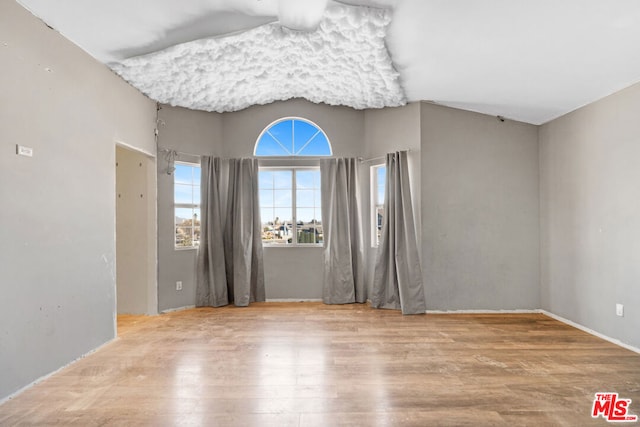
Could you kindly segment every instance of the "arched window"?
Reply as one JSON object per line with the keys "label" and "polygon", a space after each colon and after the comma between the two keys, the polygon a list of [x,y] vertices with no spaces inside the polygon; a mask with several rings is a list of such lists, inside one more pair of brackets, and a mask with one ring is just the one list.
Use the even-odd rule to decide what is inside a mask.
{"label": "arched window", "polygon": [[258,137],[253,154],[258,157],[272,157],[275,165],[265,160],[259,171],[259,196],[263,243],[272,246],[291,246],[306,245],[321,246],[324,240],[322,223],[320,171],[317,157],[332,156],[332,149],[326,134],[314,123],[306,119],[294,117],[288,117],[276,121],[265,128]]}
{"label": "arched window", "polygon": [[306,119],[294,117],[287,117],[276,121],[265,128],[259,136],[256,143],[254,151],[254,156],[332,156],[331,146],[325,133],[314,123]]}

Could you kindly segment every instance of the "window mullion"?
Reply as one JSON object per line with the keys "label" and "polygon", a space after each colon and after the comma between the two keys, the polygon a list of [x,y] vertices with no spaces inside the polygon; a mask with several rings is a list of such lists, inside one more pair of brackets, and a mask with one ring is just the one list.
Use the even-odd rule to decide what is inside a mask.
{"label": "window mullion", "polygon": [[297,244],[297,199],[296,201],[297,193],[296,168],[291,168],[292,174],[292,220],[293,224],[292,229],[292,243]]}

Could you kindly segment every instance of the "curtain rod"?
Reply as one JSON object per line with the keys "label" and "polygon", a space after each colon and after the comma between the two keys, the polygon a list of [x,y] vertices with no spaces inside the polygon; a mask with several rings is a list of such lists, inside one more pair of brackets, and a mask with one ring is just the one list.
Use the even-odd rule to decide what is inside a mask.
{"label": "curtain rod", "polygon": [[180,155],[185,155],[195,157],[201,157],[201,155],[200,154],[196,154],[184,152],[172,149],[166,148],[160,148],[159,146],[158,151],[161,152],[165,153],[174,152]]}
{"label": "curtain rod", "polygon": [[[165,153],[174,152],[180,155],[185,155],[195,157],[201,157],[201,154],[195,154],[172,149],[166,148],[162,148],[158,147],[158,151]],[[375,157],[373,158],[365,159],[361,157],[356,158],[362,163],[366,163],[377,160],[383,160],[386,158],[386,154],[382,156]],[[269,157],[261,157],[251,156],[254,158],[272,160],[277,160],[290,159],[293,157],[281,157],[275,156]],[[316,160],[322,157],[294,157],[295,159],[300,160]],[[411,148],[406,150],[396,150],[401,151],[411,152]]]}
{"label": "curtain rod", "polygon": [[[358,158],[358,160],[362,163],[366,163],[378,160],[383,160],[387,157],[384,155],[383,156],[373,157],[375,158],[364,159],[361,157]],[[407,149],[405,150],[396,150],[399,151],[406,151],[407,153],[411,152],[411,149]]]}

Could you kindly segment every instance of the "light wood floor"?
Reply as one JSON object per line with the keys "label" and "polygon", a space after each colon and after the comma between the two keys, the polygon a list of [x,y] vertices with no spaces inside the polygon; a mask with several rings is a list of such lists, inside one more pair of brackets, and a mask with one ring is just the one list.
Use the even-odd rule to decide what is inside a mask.
{"label": "light wood floor", "polygon": [[245,308],[196,309],[153,317],[125,316],[118,320],[120,338],[0,406],[0,425],[102,425],[197,426],[201,425],[278,426],[496,425],[567,426],[608,425],[602,418],[595,420],[590,416],[594,392],[617,391],[621,398],[632,399],[631,412],[640,416],[640,356],[540,314],[486,315],[456,314],[404,316],[395,311],[375,310],[363,305],[327,306],[317,303],[264,303]]}

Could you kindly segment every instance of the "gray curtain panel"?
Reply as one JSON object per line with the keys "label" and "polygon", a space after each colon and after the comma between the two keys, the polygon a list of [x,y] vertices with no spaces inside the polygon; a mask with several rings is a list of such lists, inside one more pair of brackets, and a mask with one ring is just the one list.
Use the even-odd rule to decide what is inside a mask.
{"label": "gray curtain panel", "polygon": [[322,215],[324,242],[323,289],[323,301],[327,304],[343,304],[357,302],[364,303],[367,297],[363,277],[363,248],[359,199],[357,160],[353,158],[320,159],[322,195]]}
{"label": "gray curtain panel", "polygon": [[[234,159],[224,160],[202,156],[201,205],[201,243],[198,251],[197,266],[196,306],[220,306],[232,303],[238,306],[247,306],[251,302],[265,300],[263,256],[258,196],[258,165],[255,159]],[[226,201],[226,209],[222,206]]]}
{"label": "gray curtain panel", "polygon": [[229,304],[227,285],[226,268],[223,234],[223,217],[221,211],[220,196],[221,159],[215,159],[209,156],[201,156],[201,237],[197,256],[196,299],[196,306],[208,306],[219,307]]}
{"label": "gray curtain panel", "polygon": [[250,302],[265,301],[263,254],[260,213],[258,194],[258,159],[244,159],[229,159],[229,176],[226,220],[224,234],[225,255],[229,298],[233,300],[236,306],[248,306]]}
{"label": "gray curtain panel", "polygon": [[412,207],[407,157],[407,151],[386,154],[386,179],[383,223],[381,236],[376,258],[371,301],[372,307],[378,308],[401,309],[403,314],[425,314],[426,308],[420,260],[418,253],[416,233]]}

